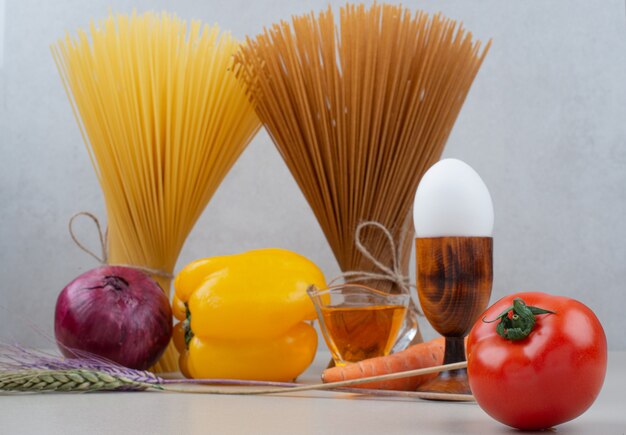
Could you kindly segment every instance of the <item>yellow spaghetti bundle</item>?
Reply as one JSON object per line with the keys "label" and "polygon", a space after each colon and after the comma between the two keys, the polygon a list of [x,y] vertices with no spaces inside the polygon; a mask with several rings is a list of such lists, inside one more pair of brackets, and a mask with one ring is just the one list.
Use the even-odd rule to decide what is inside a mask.
{"label": "yellow spaghetti bundle", "polygon": [[[473,80],[487,51],[454,21],[437,14],[431,18],[423,12],[412,13],[401,6],[375,4],[371,7],[347,5],[341,9],[338,26],[330,8],[325,12],[296,17],[291,21],[274,25],[255,38],[249,38],[237,56],[241,78],[246,84],[258,114],[313,210],[343,271],[381,272],[374,262],[355,248],[355,230],[361,221],[376,221],[388,228],[400,252],[398,269],[407,276],[413,231],[410,215],[414,192],[424,172],[439,158]],[[363,229],[361,240],[375,258],[389,268],[394,268],[394,257],[384,231],[370,226]],[[393,284],[379,281],[370,284],[394,291]]]}
{"label": "yellow spaghetti bundle", "polygon": [[[170,277],[184,242],[196,221],[226,174],[261,126],[248,99],[232,71],[232,55],[240,45],[228,34],[194,21],[189,24],[173,15],[148,13],[133,15],[116,15],[90,25],[89,32],[80,31],[75,39],[68,34],[53,47],[52,51],[104,194],[108,219],[108,240],[109,262],[135,265],[165,272],[155,277],[169,295]],[[168,371],[177,370],[175,354],[169,348],[157,369]]]}

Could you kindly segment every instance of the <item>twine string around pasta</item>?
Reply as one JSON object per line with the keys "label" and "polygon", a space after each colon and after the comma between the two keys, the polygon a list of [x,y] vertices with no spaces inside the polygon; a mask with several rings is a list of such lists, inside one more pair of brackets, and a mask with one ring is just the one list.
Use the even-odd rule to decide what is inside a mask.
{"label": "twine string around pasta", "polygon": [[[399,245],[396,245],[392,234],[385,226],[378,222],[374,221],[365,221],[358,224],[355,233],[355,245],[358,251],[374,265],[381,272],[357,271],[347,271],[341,274],[329,282],[329,286],[341,278],[347,283],[352,282],[360,282],[372,280],[377,280],[390,281],[394,283],[406,294],[410,294],[410,288],[415,286],[410,283],[410,278],[402,273],[402,267],[400,262],[401,252],[400,252],[406,232],[403,232]],[[377,229],[382,232],[388,242],[391,253],[391,267],[388,266],[374,256],[368,248],[364,244],[361,237],[362,232],[365,227],[372,227]]]}
{"label": "twine string around pasta", "polygon": [[[170,279],[174,278],[174,275],[166,271],[159,269],[155,269],[143,266],[127,264],[112,264],[108,261],[107,238],[107,231],[102,232],[102,227],[99,220],[93,213],[82,211],[73,215],[70,219],[68,225],[69,232],[71,237],[77,246],[83,251],[97,260],[100,264],[104,265],[108,264],[114,266],[118,266],[131,268],[139,270],[150,275],[154,275]],[[86,217],[93,221],[97,229],[99,239],[101,247],[101,256],[99,256],[87,247],[79,240],[74,232],[73,225],[76,218],[81,216]]]}

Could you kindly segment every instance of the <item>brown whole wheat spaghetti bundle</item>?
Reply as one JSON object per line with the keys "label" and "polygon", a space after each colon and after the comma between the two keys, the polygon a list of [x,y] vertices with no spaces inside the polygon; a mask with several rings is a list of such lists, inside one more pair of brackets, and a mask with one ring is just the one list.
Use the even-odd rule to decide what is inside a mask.
{"label": "brown whole wheat spaghetti bundle", "polygon": [[[293,17],[291,24],[282,20],[254,38],[248,38],[235,59],[242,67],[239,75],[246,84],[258,114],[309,203],[343,271],[376,271],[372,261],[355,248],[355,230],[361,221],[376,221],[389,229],[399,249],[402,273],[407,276],[413,231],[410,213],[414,192],[424,172],[439,158],[469,89],[490,44],[481,51],[481,44],[454,21],[437,14],[432,17],[423,12],[412,13],[401,6],[375,4],[370,7],[349,4],[341,8],[338,25],[330,7],[324,13]],[[375,227],[363,228],[362,240],[374,257],[386,264],[391,264],[392,254],[385,234]],[[394,291],[392,283],[379,281],[372,284]],[[416,340],[422,339],[418,330]]]}
{"label": "brown whole wheat spaghetti bundle", "polygon": [[[240,45],[228,34],[194,21],[189,24],[175,16],[149,13],[133,15],[116,15],[90,25],[89,32],[80,31],[75,39],[68,34],[53,47],[52,51],[104,194],[108,219],[108,250],[110,263],[130,264],[171,273],[188,234],[225,175],[261,126],[241,85],[232,72],[232,55]],[[171,345],[157,369],[168,371],[177,370],[176,358]],[[163,289],[169,294],[170,277],[156,276]]]}

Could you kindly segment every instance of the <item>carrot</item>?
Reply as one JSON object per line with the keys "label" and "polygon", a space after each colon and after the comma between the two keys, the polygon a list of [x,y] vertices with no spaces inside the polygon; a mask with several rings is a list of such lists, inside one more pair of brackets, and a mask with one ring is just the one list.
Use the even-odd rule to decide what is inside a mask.
{"label": "carrot", "polygon": [[[340,367],[335,367],[324,370],[322,377],[323,383],[355,379],[435,366],[443,363],[445,338],[441,337],[433,340],[411,346],[404,350],[387,356],[371,358],[355,363]],[[383,381],[360,384],[354,387],[358,388],[413,391],[425,382],[437,376],[437,373],[426,375]]]}

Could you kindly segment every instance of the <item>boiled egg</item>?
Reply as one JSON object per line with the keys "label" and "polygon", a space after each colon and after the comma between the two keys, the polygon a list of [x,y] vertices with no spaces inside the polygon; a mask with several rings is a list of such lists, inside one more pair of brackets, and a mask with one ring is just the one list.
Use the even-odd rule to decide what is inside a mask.
{"label": "boiled egg", "polygon": [[494,211],[491,196],[485,184],[477,172],[466,163],[458,159],[448,158],[440,161],[433,165],[424,175],[416,191],[414,202],[414,224],[417,237],[444,237],[449,236],[472,237],[491,237],[493,232],[494,218]]}

